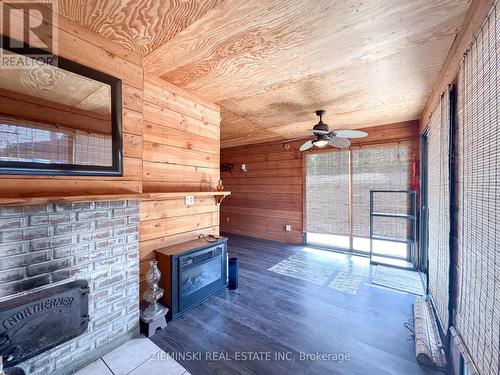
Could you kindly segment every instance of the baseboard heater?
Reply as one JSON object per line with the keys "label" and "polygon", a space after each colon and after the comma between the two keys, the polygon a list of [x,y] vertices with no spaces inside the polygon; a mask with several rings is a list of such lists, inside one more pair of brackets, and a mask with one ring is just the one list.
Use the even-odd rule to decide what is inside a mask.
{"label": "baseboard heater", "polygon": [[432,308],[429,302],[423,297],[419,296],[414,299],[413,307],[414,321],[414,330],[417,362],[423,365],[431,367],[436,367],[441,369],[445,369],[447,365],[444,349],[439,334],[437,325],[433,315]]}

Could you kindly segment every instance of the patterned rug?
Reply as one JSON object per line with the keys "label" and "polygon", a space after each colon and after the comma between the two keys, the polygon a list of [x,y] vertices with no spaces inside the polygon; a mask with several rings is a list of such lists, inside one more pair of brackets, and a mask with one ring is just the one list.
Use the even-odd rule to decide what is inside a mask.
{"label": "patterned rug", "polygon": [[384,286],[393,289],[399,290],[418,295],[424,295],[424,292],[420,276],[418,272],[393,267],[379,266],[381,265],[375,267],[375,269],[372,274],[371,281],[374,284]]}
{"label": "patterned rug", "polygon": [[268,270],[276,273],[306,281],[319,285],[325,285],[332,275],[336,268],[335,266],[325,261],[321,262],[310,257],[306,254],[300,252],[291,256],[277,264],[269,268]]}
{"label": "patterned rug", "polygon": [[353,295],[357,295],[358,287],[362,280],[362,276],[343,271],[340,271],[332,282],[328,286],[339,291]]}
{"label": "patterned rug", "polygon": [[364,275],[367,275],[368,267],[365,265],[352,262],[351,257],[347,255],[318,251],[302,251],[294,254],[268,269],[269,271],[290,277],[313,283],[319,286],[328,287],[347,294],[356,295]]}

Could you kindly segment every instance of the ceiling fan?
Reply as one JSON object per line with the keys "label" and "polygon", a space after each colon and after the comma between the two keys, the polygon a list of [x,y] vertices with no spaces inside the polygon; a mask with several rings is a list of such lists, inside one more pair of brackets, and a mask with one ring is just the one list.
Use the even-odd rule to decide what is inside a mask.
{"label": "ceiling fan", "polygon": [[339,148],[345,148],[349,147],[351,143],[348,138],[362,138],[368,135],[366,132],[357,130],[339,130],[329,131],[329,126],[322,121],[322,117],[326,114],[326,110],[318,110],[314,113],[320,118],[318,123],[313,127],[312,131],[314,135],[314,139],[309,140],[302,145],[299,149],[300,151],[304,151],[308,150],[314,146],[321,148],[325,147],[328,145]]}

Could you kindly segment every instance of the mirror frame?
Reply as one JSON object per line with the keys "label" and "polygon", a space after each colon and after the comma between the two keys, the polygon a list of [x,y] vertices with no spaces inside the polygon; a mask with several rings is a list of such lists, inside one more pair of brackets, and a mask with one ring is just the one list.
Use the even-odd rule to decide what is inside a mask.
{"label": "mirror frame", "polygon": [[[111,89],[111,115],[112,137],[112,166],[85,165],[79,164],[47,163],[4,161],[0,161],[0,175],[22,175],[73,176],[123,176],[123,141],[122,118],[122,81],[117,78],[89,67],[64,58],[58,55],[54,55],[57,61],[57,67],[70,72],[110,85]],[[23,48],[10,48],[12,39],[1,34],[2,40],[2,48],[8,51],[18,54],[28,56],[34,53],[48,53],[40,49],[30,47],[25,43],[23,43]]]}

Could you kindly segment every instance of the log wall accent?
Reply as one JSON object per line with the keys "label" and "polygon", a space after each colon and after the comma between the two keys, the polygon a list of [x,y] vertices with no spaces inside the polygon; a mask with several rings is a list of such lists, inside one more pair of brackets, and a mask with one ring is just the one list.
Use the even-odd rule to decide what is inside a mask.
{"label": "log wall accent", "polygon": [[[221,163],[233,163],[234,171],[221,173],[225,189],[232,192],[222,203],[221,216],[221,231],[284,242],[295,243],[302,243],[303,223],[304,179],[303,156],[307,153],[301,153],[298,149],[306,139],[284,142],[272,142],[221,149]],[[361,144],[376,144],[406,140],[414,140],[413,156],[416,161],[419,157],[418,121],[405,122],[371,127],[363,130],[368,132],[368,137],[351,142],[355,146]],[[241,172],[241,164],[246,164],[248,173]],[[328,152],[327,148],[310,152]],[[287,232],[284,227],[291,224],[291,231]]]}
{"label": "log wall accent", "polygon": [[[153,77],[146,76],[144,84],[144,106],[143,161],[144,165],[143,176],[143,192],[179,192],[208,191],[217,184],[219,177],[219,138],[220,112],[219,107]],[[140,259],[141,291],[144,287],[144,278],[149,266],[148,261],[154,258],[154,250],[167,246],[197,238],[199,234],[219,234],[219,209],[213,196],[196,196],[194,205],[186,207],[184,197],[150,200],[146,200],[141,203],[140,218]]]}

